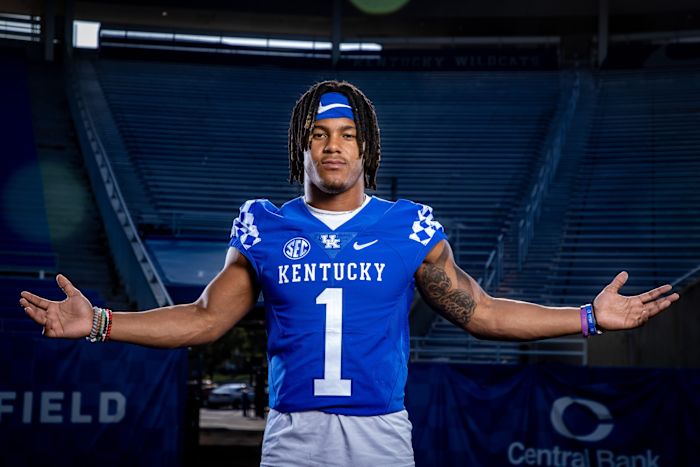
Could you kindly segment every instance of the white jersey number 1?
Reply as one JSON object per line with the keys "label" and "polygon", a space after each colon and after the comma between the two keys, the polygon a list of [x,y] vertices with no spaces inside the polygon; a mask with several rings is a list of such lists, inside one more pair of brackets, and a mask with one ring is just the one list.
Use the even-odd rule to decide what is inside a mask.
{"label": "white jersey number 1", "polygon": [[316,299],[316,305],[326,305],[325,348],[324,375],[323,379],[314,379],[314,396],[351,396],[351,379],[341,379],[341,358],[342,336],[342,288],[326,288]]}

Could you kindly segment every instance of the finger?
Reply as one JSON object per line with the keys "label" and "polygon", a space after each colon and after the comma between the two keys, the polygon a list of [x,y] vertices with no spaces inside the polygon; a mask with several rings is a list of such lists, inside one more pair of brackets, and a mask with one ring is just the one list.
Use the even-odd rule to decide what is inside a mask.
{"label": "finger", "polygon": [[619,273],[607,287],[611,291],[617,293],[624,285],[628,279],[628,274],[625,270]]}
{"label": "finger", "polygon": [[649,320],[650,316],[650,312],[646,308],[642,310],[638,319],[638,324],[640,325],[644,325]]}
{"label": "finger", "polygon": [[40,325],[45,326],[47,319],[45,310],[40,310],[33,306],[25,299],[21,299],[20,302],[21,306],[23,306],[26,314],[33,320]]}
{"label": "finger", "polygon": [[670,291],[672,287],[669,283],[664,285],[657,288],[637,296],[643,301],[641,302],[646,303],[652,301],[656,299],[662,295]]}
{"label": "finger", "polygon": [[50,301],[38,296],[26,291],[22,291],[20,296],[32,305],[37,308],[45,311],[49,306],[51,302]]}
{"label": "finger", "polygon": [[650,317],[652,317],[669,307],[673,302],[677,301],[680,297],[678,293],[673,294],[659,299],[653,302],[645,304],[645,311],[646,309]]}
{"label": "finger", "polygon": [[59,286],[63,291],[67,297],[72,297],[79,294],[78,289],[74,287],[72,283],[62,274],[58,274],[56,277],[56,280]]}

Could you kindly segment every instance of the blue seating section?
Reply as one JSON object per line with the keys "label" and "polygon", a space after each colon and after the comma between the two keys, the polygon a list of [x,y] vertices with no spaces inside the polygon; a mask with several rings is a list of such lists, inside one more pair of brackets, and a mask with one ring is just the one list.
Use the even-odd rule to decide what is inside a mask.
{"label": "blue seating section", "polygon": [[[32,335],[41,335],[41,328],[26,316],[18,302],[23,289],[51,299],[61,300],[65,297],[53,279],[53,274],[57,268],[57,257],[51,241],[44,200],[42,176],[34,140],[28,72],[24,58],[16,56],[6,56],[0,52],[0,189],[2,204],[0,212],[0,336],[13,334]],[[96,291],[88,289],[82,291],[96,306],[105,304]],[[37,279],[44,275],[50,279]]]}
{"label": "blue seating section", "polygon": [[624,293],[633,294],[675,279],[700,264],[700,118],[700,69],[683,69],[636,72],[606,72],[599,75],[599,94],[596,115],[565,221],[566,229],[546,298],[553,303],[584,303],[593,299],[595,293],[624,268],[630,273],[630,279]]}
{"label": "blue seating section", "polygon": [[300,187],[288,185],[287,134],[290,112],[297,98],[312,82],[330,78],[345,79],[358,85],[375,103],[382,132],[383,151],[378,196],[390,197],[393,178],[397,197],[410,198],[434,206],[437,218],[444,222],[450,233],[463,226],[453,240],[467,262],[464,267],[481,269],[498,236],[505,229],[527,187],[559,96],[559,76],[557,72],[509,73],[442,72],[344,72],[338,76],[330,71],[101,60],[93,62],[99,81],[128,152],[128,160],[115,163],[118,176],[125,180],[136,175],[146,191],[137,197],[128,189],[125,194],[134,218],[144,227],[152,223],[185,237],[225,241],[238,206],[246,199],[263,196],[279,204],[300,193]]}
{"label": "blue seating section", "polygon": [[23,60],[16,57],[0,55],[0,130],[0,191],[3,205],[0,214],[0,273],[35,273],[39,271],[55,271],[56,261],[50,238],[44,203],[41,174],[34,144],[27,68]]}
{"label": "blue seating section", "polygon": [[382,131],[383,160],[379,175],[379,194],[389,197],[392,177],[396,179],[398,197],[414,199],[432,205],[439,220],[444,221],[454,249],[458,252],[461,265],[476,276],[482,271],[500,233],[506,231],[530,184],[551,119],[558,103],[560,74],[548,72],[518,73],[442,72],[408,74],[383,72],[375,76],[359,73],[346,78],[356,83],[374,99]]}
{"label": "blue seating section", "polygon": [[[513,219],[531,185],[551,118],[560,104],[559,73],[398,72],[372,71],[336,73],[329,71],[101,60],[91,62],[113,119],[101,121],[103,134],[118,135],[125,148],[113,162],[120,179],[139,190],[124,190],[128,202],[169,285],[180,287],[181,297],[193,296],[216,271],[212,266],[239,205],[248,198],[265,197],[279,204],[300,193],[302,188],[288,185],[286,134],[289,114],[296,99],[313,82],[327,78],[345,79],[359,85],[375,103],[382,131],[382,164],[379,174],[378,196],[410,198],[434,206],[437,218],[444,222],[466,271],[480,271],[499,234],[509,232]],[[700,136],[699,129],[700,70],[635,72],[605,72],[596,77],[599,89],[597,101],[587,100],[580,115],[592,116],[593,126],[573,129],[576,150],[560,167],[575,180],[569,202],[556,219],[541,220],[563,226],[562,241],[541,279],[547,286],[520,292],[533,301],[555,305],[587,302],[623,268],[632,276],[624,292],[629,295],[674,279],[700,263]],[[441,341],[431,347],[416,342],[414,356],[451,358],[450,349],[474,348],[465,361],[520,361],[523,355],[555,355],[585,362],[586,347],[578,340],[555,339],[548,348],[540,344],[479,344],[438,319],[429,335]]]}

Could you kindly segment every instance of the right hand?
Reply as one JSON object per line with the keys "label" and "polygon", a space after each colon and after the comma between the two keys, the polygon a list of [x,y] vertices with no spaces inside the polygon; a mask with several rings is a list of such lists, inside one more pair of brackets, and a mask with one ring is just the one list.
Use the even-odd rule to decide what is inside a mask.
{"label": "right hand", "polygon": [[92,328],[93,314],[92,305],[86,297],[64,276],[60,274],[56,278],[57,283],[66,295],[66,299],[60,302],[48,300],[26,291],[21,292],[20,305],[24,307],[26,313],[37,323],[45,327],[43,333],[46,337],[61,338],[78,338],[88,336]]}

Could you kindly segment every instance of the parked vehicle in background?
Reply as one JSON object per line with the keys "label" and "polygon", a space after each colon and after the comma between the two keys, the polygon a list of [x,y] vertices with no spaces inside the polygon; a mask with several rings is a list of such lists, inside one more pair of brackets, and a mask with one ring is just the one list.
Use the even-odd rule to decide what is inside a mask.
{"label": "parked vehicle in background", "polygon": [[248,388],[248,385],[244,383],[226,383],[212,390],[209,394],[206,400],[206,407],[211,408],[232,408],[236,409],[241,408],[242,400],[242,394],[243,390]]}

